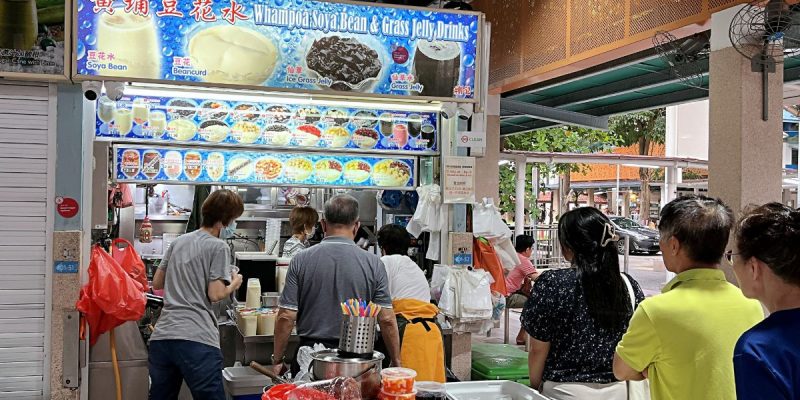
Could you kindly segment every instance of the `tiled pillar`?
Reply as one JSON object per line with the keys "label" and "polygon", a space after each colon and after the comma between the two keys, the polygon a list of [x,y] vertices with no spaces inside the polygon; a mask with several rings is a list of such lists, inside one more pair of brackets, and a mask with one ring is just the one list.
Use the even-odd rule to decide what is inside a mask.
{"label": "tiled pillar", "polygon": [[[709,195],[723,199],[738,215],[744,206],[782,200],[782,103],[783,69],[781,64],[777,65],[776,72],[769,75],[769,84],[767,88],[769,96],[769,121],[762,121],[762,74],[751,70],[751,62],[740,54],[732,47],[728,37],[728,29],[732,17],[740,7],[735,7],[713,15],[710,64],[709,167]],[[729,280],[735,281],[727,270]]]}
{"label": "tiled pillar", "polygon": [[483,156],[476,159],[475,178],[476,183],[475,187],[476,195],[476,199],[481,199],[485,197],[494,199],[495,204],[499,204],[499,168],[498,163],[500,159],[500,136],[499,95],[489,95],[487,98],[486,117],[486,147]]}

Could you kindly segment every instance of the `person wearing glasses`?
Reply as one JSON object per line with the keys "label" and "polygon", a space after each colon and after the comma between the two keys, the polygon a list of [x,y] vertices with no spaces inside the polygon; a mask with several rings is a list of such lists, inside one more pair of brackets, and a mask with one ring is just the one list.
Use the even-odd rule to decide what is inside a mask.
{"label": "person wearing glasses", "polygon": [[758,302],[745,298],[739,289],[727,281],[725,275],[719,268],[735,220],[731,209],[719,200],[702,196],[689,196],[672,201],[662,209],[659,228],[662,256],[667,269],[678,275],[663,288],[661,294],[643,301],[635,311],[626,332],[617,347],[613,365],[614,375],[621,380],[649,380],[652,399],[699,399],[732,400],[736,398],[732,358],[735,344],[741,334],[763,319],[763,311]]}
{"label": "person wearing glasses", "polygon": [[743,334],[739,339],[734,350],[733,362],[736,381],[736,392],[739,400],[753,400],[757,399],[782,400],[800,399],[800,287],[800,253],[797,246],[800,241],[800,212],[779,203],[770,203],[746,212],[736,226],[734,251],[727,251],[726,257],[733,267],[736,277],[745,296],[758,300],[771,312],[767,318]]}

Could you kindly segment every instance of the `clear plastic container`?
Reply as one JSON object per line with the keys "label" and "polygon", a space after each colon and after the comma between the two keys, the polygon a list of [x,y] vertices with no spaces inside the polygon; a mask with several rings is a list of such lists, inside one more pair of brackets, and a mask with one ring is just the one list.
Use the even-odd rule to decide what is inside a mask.
{"label": "clear plastic container", "polygon": [[394,395],[401,395],[414,392],[414,382],[417,374],[414,370],[406,368],[389,368],[381,370],[382,386],[383,393]]}
{"label": "clear plastic container", "polygon": [[427,381],[420,382],[416,382],[415,386],[416,396],[416,400],[447,400],[447,397],[445,385],[443,383]]}
{"label": "clear plastic container", "polygon": [[415,400],[417,393],[413,391],[411,393],[399,394],[393,394],[382,391],[379,396],[378,400]]}

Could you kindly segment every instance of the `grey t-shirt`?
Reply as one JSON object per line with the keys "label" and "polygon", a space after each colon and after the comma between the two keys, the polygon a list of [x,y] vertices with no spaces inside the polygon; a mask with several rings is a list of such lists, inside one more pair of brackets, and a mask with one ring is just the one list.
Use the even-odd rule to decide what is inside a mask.
{"label": "grey t-shirt", "polygon": [[291,260],[284,290],[279,302],[279,307],[297,311],[297,332],[300,337],[315,339],[338,339],[343,314],[339,304],[347,299],[358,298],[372,302],[384,308],[392,308],[392,302],[389,291],[386,271],[379,257],[356,246],[353,241],[342,237],[327,237],[320,244],[311,247],[299,253]]}
{"label": "grey t-shirt", "polygon": [[219,348],[219,333],[216,315],[207,294],[209,282],[221,280],[230,283],[231,269],[229,258],[229,249],[225,242],[201,229],[178,237],[168,249],[159,267],[166,272],[164,292],[164,307],[158,321],[154,332],[150,340],[188,340]]}

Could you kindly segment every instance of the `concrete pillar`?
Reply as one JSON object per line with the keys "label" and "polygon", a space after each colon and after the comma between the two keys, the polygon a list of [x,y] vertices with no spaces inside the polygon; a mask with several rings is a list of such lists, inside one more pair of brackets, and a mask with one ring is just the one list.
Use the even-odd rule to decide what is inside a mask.
{"label": "concrete pillar", "polygon": [[[731,45],[728,35],[731,20],[740,7],[734,7],[712,15],[712,29],[710,62],[709,171],[709,195],[723,199],[737,214],[748,204],[759,204],[781,200],[782,182],[782,105],[783,69],[780,63],[775,72],[770,74],[767,90],[769,95],[769,121],[762,121],[762,74],[751,70],[751,62],[736,51]],[[736,282],[727,264],[723,263],[729,281]]]}
{"label": "concrete pillar", "polygon": [[594,194],[595,193],[594,189],[587,189],[587,203],[589,207],[595,207],[595,203]]}
{"label": "concrete pillar", "polygon": [[620,198],[622,209],[622,211],[621,216],[625,217],[629,217],[630,215],[630,193],[632,193],[629,189],[628,191],[622,192],[620,194]]}
{"label": "concrete pillar", "polygon": [[515,161],[516,175],[515,198],[515,238],[520,235],[524,234],[525,226],[525,205],[527,174],[527,161],[525,157],[518,157]]}
{"label": "concrete pillar", "polygon": [[609,213],[614,215],[618,215],[618,210],[617,201],[619,197],[619,194],[617,189],[616,188],[612,188],[610,192],[608,194],[608,203]]}
{"label": "concrete pillar", "polygon": [[480,183],[475,186],[476,195],[476,199],[491,198],[499,205],[499,165],[498,165],[501,148],[500,131],[500,95],[489,95],[487,99],[486,114],[486,147],[482,157],[476,158],[475,180]]}
{"label": "concrete pillar", "polygon": [[760,72],[752,72],[750,60],[746,59],[731,46],[728,36],[728,29],[732,17],[739,8],[735,7],[712,15],[712,39],[710,65],[710,106],[709,193],[722,199],[737,212],[750,203],[758,204],[781,200],[782,182],[782,107],[783,70],[779,64],[775,72],[769,75],[769,121],[762,121],[762,77]]}

